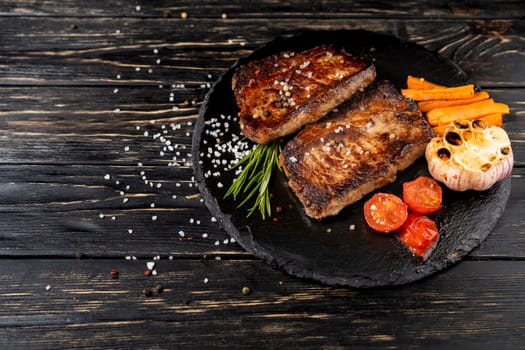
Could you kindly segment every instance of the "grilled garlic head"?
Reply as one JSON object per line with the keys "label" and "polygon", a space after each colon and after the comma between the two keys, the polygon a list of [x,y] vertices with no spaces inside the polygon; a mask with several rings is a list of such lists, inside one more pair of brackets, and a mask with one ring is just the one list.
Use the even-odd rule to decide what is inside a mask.
{"label": "grilled garlic head", "polygon": [[510,174],[513,166],[513,155],[510,141],[508,135],[501,127],[493,126],[480,120],[469,121],[465,120],[459,120],[450,124],[443,137],[434,137],[426,147],[426,157],[429,171],[434,178],[443,183],[449,188],[456,191],[475,190],[482,191],[487,189]]}

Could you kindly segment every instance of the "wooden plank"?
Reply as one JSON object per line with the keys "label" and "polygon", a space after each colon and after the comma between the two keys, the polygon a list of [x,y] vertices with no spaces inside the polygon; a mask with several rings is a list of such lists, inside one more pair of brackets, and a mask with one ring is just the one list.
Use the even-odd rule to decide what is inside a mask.
{"label": "wooden plank", "polygon": [[57,0],[42,2],[8,0],[0,3],[0,15],[7,16],[68,16],[91,17],[119,17],[123,16],[138,17],[179,17],[182,12],[186,12],[190,18],[220,18],[223,13],[229,18],[263,17],[268,13],[277,18],[284,15],[289,17],[306,16],[314,16],[318,18],[329,18],[335,16],[363,17],[380,16],[394,16],[402,18],[437,16],[448,18],[461,18],[465,16],[487,18],[508,17],[524,17],[521,1],[493,1],[489,3],[479,0],[466,3],[462,2],[427,1],[423,3],[416,1],[405,1],[401,3],[389,3],[374,1],[362,1],[342,2],[335,0],[331,0],[319,2],[308,2],[295,0],[284,3],[271,0],[260,1],[247,7],[244,1],[229,1],[218,6],[207,1],[165,1],[161,3],[148,1],[136,4],[124,0],[108,1],[102,1],[83,7],[74,2],[62,2]]}
{"label": "wooden plank", "polygon": [[[525,329],[524,302],[520,295],[524,287],[524,261],[466,261],[451,269],[427,279],[403,287],[362,290],[328,287],[290,277],[258,261],[231,260],[233,261],[157,260],[158,276],[145,277],[146,261],[100,260],[39,260],[38,265],[30,260],[5,260],[0,261],[3,272],[0,278],[0,345],[4,348],[69,348],[73,347],[114,348],[126,347],[131,341],[145,348],[153,348],[170,346],[196,348],[266,347],[271,348],[369,347],[383,349],[395,347],[423,347],[443,343],[449,346],[468,345],[478,349],[521,348]],[[120,271],[119,279],[111,279],[112,268]],[[154,291],[148,298],[141,293],[144,287]],[[153,289],[160,283],[164,289],[160,294]],[[242,287],[250,288],[250,295],[242,295]]]}
{"label": "wooden plank", "polygon": [[[306,26],[303,18],[284,18],[270,22],[265,19],[241,19],[226,21],[219,19],[201,19],[99,18],[3,17],[5,32],[0,49],[0,85],[56,85],[161,84],[183,83],[197,85],[205,82],[204,76],[209,72],[218,74],[228,67],[240,57],[278,36],[307,28],[316,29],[365,29],[394,35],[420,44],[432,51],[437,51],[456,62],[471,75],[474,81],[486,86],[525,86],[525,64],[523,58],[524,44],[520,34],[525,31],[525,21],[519,19],[511,20],[484,20],[456,21],[437,19],[418,19],[402,21],[388,18],[352,21],[347,18],[328,18]],[[75,22],[76,29],[70,29],[70,22]],[[214,28],[214,34],[210,37],[209,28]]]}
{"label": "wooden plank", "polygon": [[0,240],[7,243],[0,246],[0,256],[53,256],[72,257],[79,251],[90,257],[161,256],[175,256],[198,257],[205,255],[213,257],[228,254],[246,254],[239,246],[230,241],[230,237],[220,229],[218,223],[207,210],[193,181],[191,168],[183,167],[176,169],[165,166],[125,166],[45,165],[17,166],[0,166],[0,196],[2,200],[0,207]]}

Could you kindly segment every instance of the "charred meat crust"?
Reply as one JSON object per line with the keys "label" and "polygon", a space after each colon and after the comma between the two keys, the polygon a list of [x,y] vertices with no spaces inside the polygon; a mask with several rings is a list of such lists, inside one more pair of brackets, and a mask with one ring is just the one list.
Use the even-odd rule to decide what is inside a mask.
{"label": "charred meat crust", "polygon": [[356,95],[350,100],[344,103],[322,120],[307,126],[284,147],[280,157],[280,163],[289,180],[289,185],[303,204],[307,215],[313,218],[320,219],[338,214],[344,207],[357,201],[370,192],[395,180],[397,172],[403,170],[424,154],[426,145],[434,135],[433,130],[422,116],[416,104],[400,95],[393,85],[388,82],[378,82],[373,84],[362,93]]}
{"label": "charred meat crust", "polygon": [[302,52],[282,52],[262,59],[251,61],[237,68],[232,78],[232,86],[236,102],[240,109],[239,116],[242,133],[253,141],[259,143],[265,143],[296,132],[304,125],[319,120],[334,108],[371,83],[376,77],[375,67],[369,62],[328,45],[322,45]]}

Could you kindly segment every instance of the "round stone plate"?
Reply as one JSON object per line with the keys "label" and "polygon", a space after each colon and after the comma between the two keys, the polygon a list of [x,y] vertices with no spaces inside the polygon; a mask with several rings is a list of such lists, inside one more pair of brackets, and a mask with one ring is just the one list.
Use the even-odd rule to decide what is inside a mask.
{"label": "round stone plate", "polygon": [[[306,216],[300,203],[288,187],[286,177],[276,169],[273,175],[271,185],[273,216],[263,221],[257,211],[247,219],[247,207],[238,208],[232,197],[224,198],[225,193],[235,177],[234,173],[217,164],[235,158],[219,146],[234,140],[241,134],[237,123],[234,119],[238,111],[231,89],[232,73],[236,67],[250,60],[285,50],[297,51],[325,43],[344,48],[347,52],[373,59],[377,70],[377,79],[391,80],[398,88],[405,87],[406,78],[409,74],[422,77],[440,84],[451,85],[463,84],[468,81],[467,75],[452,62],[420,46],[391,36],[360,30],[325,31],[309,31],[276,39],[235,63],[214,85],[208,94],[200,111],[193,138],[193,158],[195,177],[207,207],[231,236],[251,254],[292,275],[315,280],[326,284],[356,287],[369,287],[397,285],[415,281],[440,271],[458,262],[486,239],[504,210],[511,188],[510,177],[483,192],[470,191],[459,193],[444,189],[443,208],[431,216],[439,226],[440,238],[438,244],[426,261],[415,257],[392,235],[382,235],[371,230],[364,221],[362,205],[371,194],[344,209],[339,215],[318,222]],[[429,175],[423,157],[398,175],[397,181],[380,189],[380,191],[401,194],[402,183],[422,175]],[[277,205],[283,209],[276,214]]]}

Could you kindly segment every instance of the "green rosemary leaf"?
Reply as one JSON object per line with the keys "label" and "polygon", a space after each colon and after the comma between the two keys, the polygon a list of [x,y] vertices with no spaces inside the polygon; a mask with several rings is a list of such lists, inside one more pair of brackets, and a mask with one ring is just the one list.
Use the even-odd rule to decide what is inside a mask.
{"label": "green rosemary leaf", "polygon": [[248,210],[247,217],[251,216],[255,211],[259,211],[263,220],[271,214],[269,187],[272,174],[275,168],[281,169],[278,159],[281,149],[280,141],[276,141],[266,144],[256,144],[253,149],[236,163],[231,169],[234,169],[242,166],[242,170],[225,194],[225,198],[231,195],[235,201],[239,195],[243,194],[244,198],[238,206],[240,207],[255,199],[253,205]]}

